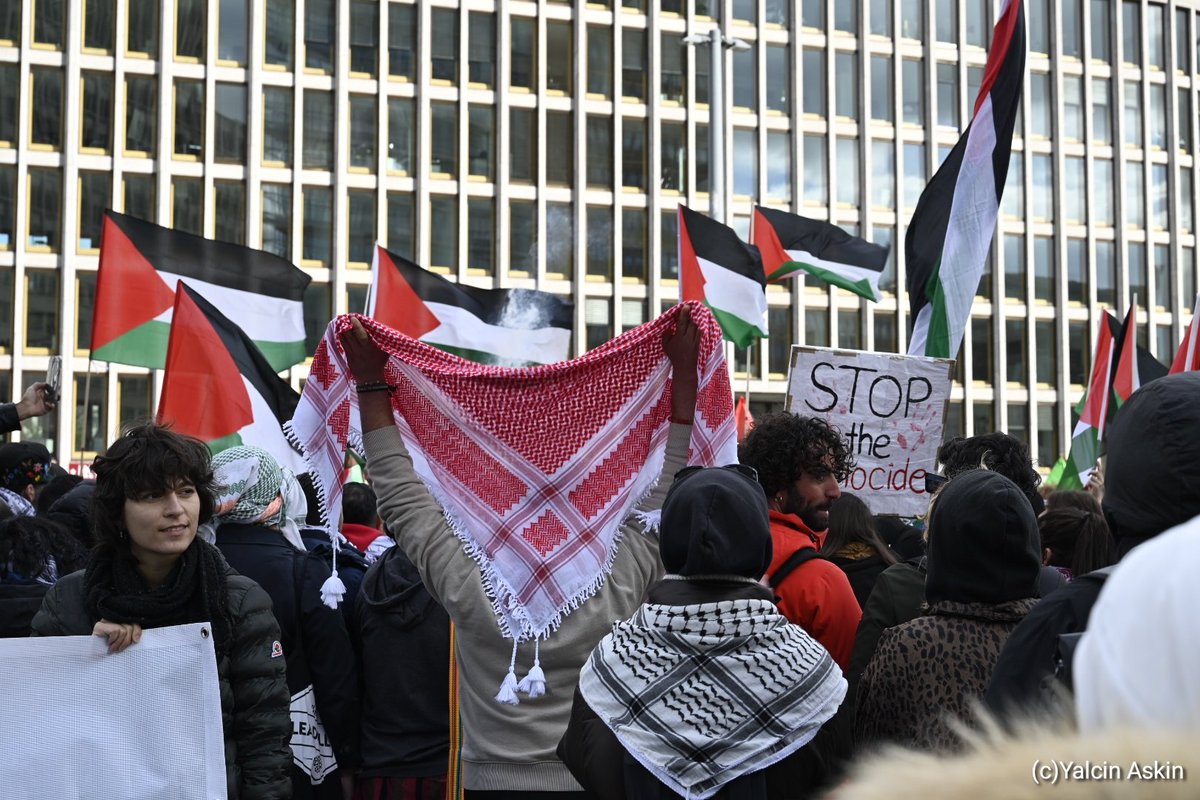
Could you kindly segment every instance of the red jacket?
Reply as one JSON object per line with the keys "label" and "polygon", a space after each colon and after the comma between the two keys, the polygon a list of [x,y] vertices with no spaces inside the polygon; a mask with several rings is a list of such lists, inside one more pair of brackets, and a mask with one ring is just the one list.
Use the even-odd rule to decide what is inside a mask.
{"label": "red jacket", "polygon": [[[823,559],[812,559],[802,564],[786,577],[775,590],[780,599],[777,606],[788,620],[801,626],[828,650],[844,672],[848,670],[857,629],[862,613],[845,573],[830,561]],[[767,580],[796,551],[803,548],[818,549],[824,541],[822,536],[811,531],[798,516],[785,514],[772,510],[770,516],[773,550],[772,561],[766,576]]]}

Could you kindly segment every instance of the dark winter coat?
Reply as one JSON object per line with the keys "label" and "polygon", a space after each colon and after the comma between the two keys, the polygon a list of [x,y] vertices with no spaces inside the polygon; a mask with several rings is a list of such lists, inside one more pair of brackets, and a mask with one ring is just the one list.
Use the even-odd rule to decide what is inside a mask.
{"label": "dark winter coat", "polygon": [[363,680],[362,753],[362,776],[367,777],[434,777],[445,775],[449,751],[448,682],[450,620],[447,612],[431,597],[414,565],[398,546],[387,550],[366,572],[356,611]]}
{"label": "dark winter coat", "polygon": [[861,607],[865,608],[867,601],[876,582],[880,576],[890,565],[872,548],[870,554],[863,557],[855,558],[847,557],[840,551],[836,554],[828,556],[828,560],[844,572],[849,582],[856,599]]}
{"label": "dark winter coat", "polygon": [[[368,564],[363,553],[351,544],[344,542],[338,547],[337,560],[338,575],[347,590],[339,606],[345,625],[353,640],[355,640],[355,613],[357,601]],[[321,559],[327,564],[331,563],[333,551],[328,535],[321,529],[306,528],[301,530],[301,536],[308,552]]]}
{"label": "dark winter coat", "polygon": [[50,586],[42,583],[21,583],[0,581],[0,638],[23,638],[30,635],[32,621],[39,609]]}
{"label": "dark winter coat", "polygon": [[[229,569],[226,574],[228,599],[232,618],[232,639],[228,654],[217,661],[223,723],[228,794],[230,800],[285,800],[293,795],[289,773],[292,758],[289,745],[291,726],[284,657],[273,657],[273,646],[280,640],[279,628],[271,611],[271,599],[255,582]],[[33,636],[90,635],[95,623],[84,607],[84,571],[80,571],[62,578],[47,594],[41,609],[33,621]]]}
{"label": "dark winter coat", "polygon": [[863,673],[875,653],[882,633],[887,629],[919,617],[923,607],[926,569],[926,559],[923,555],[914,559],[887,567],[878,577],[863,609],[863,617],[857,630],[850,668],[847,678],[849,684],[848,697],[852,703],[856,701],[857,689]]}
{"label": "dark winter coat", "polygon": [[[287,683],[292,696],[312,684],[318,712],[333,749],[340,770],[357,768],[359,760],[359,699],[354,651],[340,613],[324,605],[320,593],[321,586],[331,574],[329,566],[318,557],[295,550],[279,531],[256,525],[223,524],[217,531],[216,544],[232,567],[257,582],[271,598],[281,633],[283,651],[288,656]],[[308,787],[298,780],[294,797],[301,798]],[[327,776],[324,782],[336,787],[336,776]],[[302,647],[303,660],[294,657]]]}

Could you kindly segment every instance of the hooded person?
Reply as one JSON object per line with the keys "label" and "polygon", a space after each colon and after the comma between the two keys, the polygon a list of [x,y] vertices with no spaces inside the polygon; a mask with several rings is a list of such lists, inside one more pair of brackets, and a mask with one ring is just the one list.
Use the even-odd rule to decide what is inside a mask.
{"label": "hooded person", "polygon": [[291,743],[293,752],[292,787],[294,799],[342,797],[344,777],[347,789],[359,759],[359,708],[355,654],[341,613],[322,602],[320,586],[332,576],[326,561],[306,552],[298,528],[307,515],[307,505],[296,478],[262,448],[241,445],[218,453],[212,460],[216,500],[212,520],[201,530],[203,536],[214,536],[216,545],[234,570],[258,583],[270,596],[279,626],[293,713],[317,717],[324,732],[314,734],[308,725],[294,729]]}
{"label": "hooded person", "polygon": [[[1200,372],[1186,372],[1159,378],[1138,389],[1122,407],[1108,430],[1105,485],[1102,507],[1120,557],[1160,533],[1200,515],[1200,460],[1196,459],[1195,442],[1200,433]],[[1014,631],[996,665],[986,697],[986,705],[997,714],[1023,716],[1049,709],[1055,713],[1060,691],[1054,673],[1069,674],[1072,646],[1089,624],[1088,619],[1108,575],[1120,570],[1121,563],[1081,576],[1043,600]]]}
{"label": "hooded person", "polygon": [[947,715],[967,721],[973,702],[983,696],[994,663],[1011,631],[1036,603],[1040,555],[1037,522],[1027,498],[1013,481],[988,470],[971,470],[951,480],[936,497],[929,517],[925,615],[884,631],[859,686],[855,731],[858,743],[902,742],[928,750],[952,750],[961,743]]}
{"label": "hooded person", "polygon": [[830,654],[798,625],[790,624],[774,605],[772,592],[757,581],[772,560],[772,541],[765,495],[755,479],[733,467],[681,470],[663,505],[660,545],[666,576],[648,590],[647,603],[600,642],[581,671],[571,722],[557,752],[583,786],[603,798],[667,798],[679,794],[692,798],[772,798],[770,772],[779,769],[790,775],[790,797],[817,790],[829,776],[820,770],[836,759],[810,754],[803,766],[791,763],[835,715],[845,696],[846,684]]}

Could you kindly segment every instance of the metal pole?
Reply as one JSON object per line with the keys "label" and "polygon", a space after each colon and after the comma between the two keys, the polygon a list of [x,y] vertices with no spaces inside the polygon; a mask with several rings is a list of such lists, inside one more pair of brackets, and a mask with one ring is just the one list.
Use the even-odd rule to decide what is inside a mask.
{"label": "metal pole", "polygon": [[715,26],[710,33],[710,101],[709,140],[710,214],[711,218],[722,224],[726,224],[725,181],[725,76],[724,37],[720,26]]}

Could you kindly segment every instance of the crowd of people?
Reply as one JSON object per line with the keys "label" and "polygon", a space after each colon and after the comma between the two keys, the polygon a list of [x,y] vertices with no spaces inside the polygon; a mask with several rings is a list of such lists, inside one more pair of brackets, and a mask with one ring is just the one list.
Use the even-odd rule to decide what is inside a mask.
{"label": "crowd of people", "polygon": [[[498,625],[478,569],[414,469],[383,390],[359,394],[367,482],[346,486],[339,531],[323,530],[313,489],[259,448],[238,446],[211,456],[205,444],[150,422],[127,431],[94,461],[92,481],[64,474],[39,444],[0,445],[0,636],[102,635],[113,652],[136,645],[144,629],[201,621],[212,624],[220,688],[229,797],[401,800],[448,797],[460,778],[467,798],[559,799],[893,797],[1024,796],[1017,786],[1036,788],[1038,759],[1200,767],[1200,675],[1195,573],[1200,569],[1200,468],[1192,441],[1200,436],[1200,372],[1174,375],[1146,384],[1125,403],[1108,433],[1106,464],[1084,492],[1044,488],[1025,443],[1001,431],[950,440],[939,449],[925,517],[906,521],[873,515],[869,500],[840,490],[855,462],[840,431],[822,419],[783,412],[761,417],[739,447],[739,465],[685,468],[696,401],[696,330],[685,315],[663,344],[673,372],[669,436],[660,481],[628,517],[605,585],[573,611],[534,656],[543,683],[518,704],[496,701],[496,666],[516,657]],[[358,324],[342,340],[352,377],[360,386],[385,386],[387,356]],[[17,407],[0,407],[0,424],[53,408],[34,386]],[[1171,770],[1155,774],[1154,797],[1184,796],[1187,783]],[[1144,774],[1106,783],[1106,797],[1136,796]],[[336,610],[321,599],[336,574],[347,593]],[[319,730],[293,725],[298,707],[322,721]]]}

